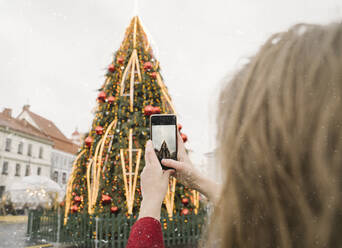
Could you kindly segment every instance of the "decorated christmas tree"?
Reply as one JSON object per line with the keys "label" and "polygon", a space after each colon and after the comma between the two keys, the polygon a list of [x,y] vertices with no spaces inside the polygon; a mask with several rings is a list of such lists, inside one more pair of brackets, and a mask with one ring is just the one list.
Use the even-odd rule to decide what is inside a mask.
{"label": "decorated christmas tree", "polygon": [[[144,166],[144,155],[145,143],[150,138],[149,121],[149,115],[160,113],[176,114],[171,98],[161,76],[159,63],[154,56],[149,42],[138,17],[134,17],[126,31],[124,39],[119,49],[114,54],[112,63],[108,67],[105,81],[99,90],[95,115],[89,133],[85,135],[83,144],[73,165],[73,170],[68,182],[65,205],[65,224],[68,214],[87,211],[90,215],[104,213],[134,215],[138,213],[141,200],[140,183],[140,174]],[[199,194],[178,183],[175,178],[170,178],[169,187],[161,213],[170,217],[174,215],[186,215],[190,213],[197,213],[199,206]],[[182,138],[186,142],[187,136],[182,133]]]}

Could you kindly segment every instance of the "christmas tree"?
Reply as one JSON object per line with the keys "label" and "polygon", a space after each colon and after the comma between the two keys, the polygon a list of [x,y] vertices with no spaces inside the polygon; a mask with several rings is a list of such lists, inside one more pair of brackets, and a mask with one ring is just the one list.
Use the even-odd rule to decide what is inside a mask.
{"label": "christmas tree", "polygon": [[[112,63],[108,67],[105,81],[99,91],[95,116],[89,133],[85,135],[83,144],[73,165],[73,170],[68,182],[65,205],[65,223],[69,213],[86,211],[90,214],[96,214],[105,213],[134,215],[138,213],[141,200],[140,183],[140,174],[144,166],[144,155],[145,143],[150,138],[149,121],[149,115],[160,113],[176,114],[171,98],[160,74],[159,62],[155,59],[149,42],[138,17],[134,17],[126,31],[124,39],[119,49],[114,54]],[[163,204],[162,213],[171,217],[175,214],[185,215],[192,212],[197,213],[199,206],[199,194],[177,183],[175,178],[170,178],[169,188]],[[186,142],[187,136],[182,133],[182,138]]]}

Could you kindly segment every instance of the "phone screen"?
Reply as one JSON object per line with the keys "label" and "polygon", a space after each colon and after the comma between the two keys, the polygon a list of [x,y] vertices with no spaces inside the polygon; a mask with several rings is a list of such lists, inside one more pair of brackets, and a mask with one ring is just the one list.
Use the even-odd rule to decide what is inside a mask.
{"label": "phone screen", "polygon": [[[177,160],[177,154],[176,117],[173,115],[152,115],[151,118],[151,129],[152,141],[154,148],[156,154],[160,162],[164,158],[168,159],[172,159]],[[168,168],[162,165],[163,169],[168,169]]]}

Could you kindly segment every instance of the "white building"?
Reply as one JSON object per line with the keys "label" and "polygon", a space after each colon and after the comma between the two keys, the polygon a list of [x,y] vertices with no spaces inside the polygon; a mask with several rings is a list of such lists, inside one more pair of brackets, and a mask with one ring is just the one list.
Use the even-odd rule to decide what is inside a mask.
{"label": "white building", "polygon": [[80,147],[82,142],[82,138],[84,137],[84,134],[79,133],[77,129],[77,127],[73,133],[72,133],[71,137],[71,141],[79,147]]}
{"label": "white building", "polygon": [[49,177],[50,173],[51,157],[53,142],[49,137],[26,121],[24,120],[19,120],[11,116],[12,112],[11,109],[5,109],[0,114],[0,198],[6,186],[11,183],[24,176],[35,175],[40,175]]}
{"label": "white building", "polygon": [[17,119],[24,120],[28,122],[33,126],[42,132],[53,141],[53,146],[51,154],[51,170],[50,174],[51,178],[55,181],[65,190],[67,181],[72,169],[72,164],[78,149],[78,145],[75,144],[62,133],[53,122],[39,115],[32,112],[29,105],[24,105],[21,113],[18,115]]}

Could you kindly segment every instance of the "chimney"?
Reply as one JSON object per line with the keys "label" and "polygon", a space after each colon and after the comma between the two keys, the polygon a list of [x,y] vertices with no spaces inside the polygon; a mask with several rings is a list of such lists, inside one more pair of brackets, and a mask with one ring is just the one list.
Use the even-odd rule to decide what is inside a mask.
{"label": "chimney", "polygon": [[12,109],[8,108],[4,108],[3,112],[2,113],[7,117],[11,118],[12,116]]}
{"label": "chimney", "polygon": [[29,111],[30,106],[31,105],[27,104],[23,106],[23,111]]}

